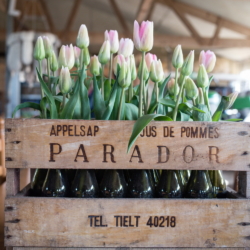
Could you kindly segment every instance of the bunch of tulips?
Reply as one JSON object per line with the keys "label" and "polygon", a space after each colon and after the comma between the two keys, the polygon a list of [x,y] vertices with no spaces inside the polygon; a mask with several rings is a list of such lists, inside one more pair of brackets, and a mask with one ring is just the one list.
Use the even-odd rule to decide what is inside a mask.
{"label": "bunch of tulips", "polygon": [[[210,51],[201,51],[199,59],[199,67],[196,84],[190,76],[193,72],[194,58],[194,51],[190,51],[184,61],[181,45],[177,46],[173,53],[172,64],[175,69],[175,78],[165,77],[161,60],[157,60],[157,56],[148,52],[153,48],[153,22],[143,21],[140,26],[136,20],[134,24],[133,41],[128,38],[118,38],[118,32],[114,30],[104,32],[104,41],[98,55],[90,57],[88,47],[90,42],[86,25],[81,25],[76,40],[76,46],[71,45],[64,45],[60,48],[58,59],[47,37],[38,37],[34,50],[34,57],[38,62],[37,74],[41,85],[41,99],[40,104],[28,102],[18,105],[12,115],[18,110],[25,107],[30,107],[40,111],[40,118],[61,119],[89,119],[93,118],[101,120],[137,120],[134,127],[128,146],[128,151],[136,139],[148,123],[153,120],[170,121],[219,121],[223,111],[231,106],[239,93],[234,93],[229,96],[223,97],[216,111],[212,115],[209,107],[208,94],[209,86],[212,80],[208,75],[214,68],[216,60],[215,54]],[[133,53],[134,47],[143,54],[137,71]],[[91,110],[88,91],[93,84],[93,107]],[[42,73],[42,62],[46,58],[47,71]],[[149,84],[151,80],[154,84],[153,92],[149,96]],[[109,64],[109,73],[107,78],[104,74],[104,67]],[[138,76],[140,84],[135,87],[133,83]],[[59,70],[59,77],[54,73]]]}

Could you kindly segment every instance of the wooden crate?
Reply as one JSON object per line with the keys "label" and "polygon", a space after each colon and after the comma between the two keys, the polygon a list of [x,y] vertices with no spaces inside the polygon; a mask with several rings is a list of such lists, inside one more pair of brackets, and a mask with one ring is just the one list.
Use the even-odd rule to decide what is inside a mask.
{"label": "wooden crate", "polygon": [[[17,249],[25,249],[22,247],[39,247],[43,249],[49,249],[53,247],[63,248],[118,247],[145,247],[174,248],[178,247],[193,248],[232,248],[245,249],[250,246],[250,164],[250,123],[206,122],[151,122],[142,136],[138,138],[128,154],[126,153],[128,141],[133,127],[134,121],[109,121],[57,120],[22,119],[7,119],[5,128],[6,140],[7,194],[5,202],[5,245]],[[132,169],[215,169],[239,171],[239,194],[232,194],[226,199],[102,199],[50,198],[26,196],[29,187],[19,191],[20,169],[45,168]],[[151,215],[155,225],[151,227],[146,224]]]}

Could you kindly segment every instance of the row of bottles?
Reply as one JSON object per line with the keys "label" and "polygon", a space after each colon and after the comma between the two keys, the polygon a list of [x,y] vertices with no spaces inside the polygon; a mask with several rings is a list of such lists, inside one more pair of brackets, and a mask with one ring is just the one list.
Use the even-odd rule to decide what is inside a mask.
{"label": "row of bottles", "polygon": [[221,171],[217,170],[210,171],[204,170],[192,170],[190,175],[190,170],[114,170],[96,170],[80,169],[76,170],[44,169],[36,169],[31,185],[31,196],[61,197],[92,198],[100,197],[107,198],[151,198],[155,197],[160,198],[212,198],[216,197],[221,198],[225,192],[226,186]]}

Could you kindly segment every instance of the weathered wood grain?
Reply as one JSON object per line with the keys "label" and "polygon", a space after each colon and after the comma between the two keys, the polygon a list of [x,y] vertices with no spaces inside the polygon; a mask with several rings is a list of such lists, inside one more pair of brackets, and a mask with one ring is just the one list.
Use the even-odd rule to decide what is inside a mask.
{"label": "weathered wood grain", "polygon": [[[187,247],[191,248],[198,247],[249,247],[250,243],[250,200],[246,199],[209,199],[205,200],[197,199],[192,200],[188,199],[84,199],[52,198],[10,197],[6,199],[5,228],[5,242],[6,246],[20,246],[24,247],[33,246],[50,248],[51,247]],[[150,216],[175,216],[176,220],[175,227],[161,227],[151,227],[146,225]],[[133,227],[116,227],[116,221],[114,216],[132,216],[132,221]],[[90,227],[90,222],[89,215],[102,216],[102,225],[109,225],[106,227]],[[140,216],[137,228],[134,216]],[[101,218],[96,224],[99,225]]]}
{"label": "weathered wood grain", "polygon": [[[60,120],[20,119],[6,119],[6,168],[101,168],[108,169],[112,168],[121,169],[130,169],[134,168],[147,169],[212,169],[250,171],[250,123],[244,123],[222,122],[217,123],[213,122],[153,122],[148,125],[148,133],[151,128],[151,136],[139,137],[135,143],[139,147],[133,147],[127,155],[126,152],[128,143],[133,127],[134,121]],[[64,126],[66,132],[59,132],[58,136],[53,135],[52,126]],[[164,128],[167,135],[167,127],[173,131],[170,138],[170,130],[168,136],[164,137]],[[85,126],[84,130],[80,131],[80,126]],[[83,134],[85,130],[85,136],[77,136],[81,133]],[[200,131],[204,133],[201,139]],[[198,138],[196,138],[196,131],[198,131]],[[61,153],[57,154],[61,148]],[[76,135],[74,131],[76,127]],[[94,132],[95,129],[99,131]]]}
{"label": "weathered wood grain", "polygon": [[13,196],[17,194],[19,192],[20,188],[20,169],[7,169],[6,180],[6,195],[9,196]]}
{"label": "weathered wood grain", "polygon": [[[49,248],[45,247],[47,248],[28,247],[14,247],[14,249],[9,249],[12,250],[86,250],[87,248]],[[174,250],[179,249],[181,248],[164,248],[166,247],[160,248],[151,248],[145,247],[147,248],[143,248],[143,250]],[[223,250],[250,250],[250,248],[223,248]],[[110,247],[104,249],[107,250],[127,250],[127,248],[108,248]],[[196,248],[194,249],[197,250],[211,250],[211,248]],[[103,250],[104,248],[91,248],[91,250]],[[180,249],[183,250],[192,250],[195,248],[182,248]],[[137,250],[142,250],[142,248],[130,248],[128,249]],[[222,248],[213,248],[213,250],[219,250]]]}

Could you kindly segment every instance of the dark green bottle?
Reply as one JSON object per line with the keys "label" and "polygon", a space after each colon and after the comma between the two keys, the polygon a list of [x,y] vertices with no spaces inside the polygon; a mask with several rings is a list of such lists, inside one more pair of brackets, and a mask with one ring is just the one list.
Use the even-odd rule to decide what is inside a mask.
{"label": "dark green bottle", "polygon": [[42,196],[42,190],[43,184],[45,180],[48,169],[36,169],[33,177],[31,183],[31,196]]}
{"label": "dark green bottle", "polygon": [[152,174],[151,174],[150,170],[131,170],[129,171],[130,175],[130,181],[128,185],[128,193],[129,197],[134,198],[153,198],[154,196],[155,191],[155,187]]}
{"label": "dark green bottle", "polygon": [[160,177],[158,170],[153,169],[151,170],[150,171],[151,175],[153,178],[154,183],[155,187],[157,186],[159,181]]}
{"label": "dark green bottle", "polygon": [[162,172],[161,177],[156,189],[156,196],[160,198],[182,198],[183,196],[183,188],[178,171],[179,170],[162,170]]}
{"label": "dark green bottle", "polygon": [[94,198],[98,197],[99,193],[99,189],[95,174],[95,171],[90,169],[78,169],[75,175],[71,188],[71,194],[73,197],[82,198]]}
{"label": "dark green bottle", "polygon": [[105,172],[105,169],[95,169],[95,173],[98,184],[99,186],[101,182]]}
{"label": "dark green bottle", "polygon": [[187,187],[186,192],[186,197],[189,198],[213,198],[213,191],[211,182],[207,170],[193,170],[192,169],[191,174]]}
{"label": "dark green bottle", "polygon": [[209,174],[212,185],[214,195],[215,199],[216,197],[218,198],[223,197],[223,193],[224,195],[226,191],[226,184],[224,179],[220,170],[209,170]]}
{"label": "dark green bottle", "polygon": [[42,192],[43,196],[50,197],[65,197],[69,196],[70,190],[68,181],[67,176],[65,172],[65,170],[55,169],[49,169],[47,173],[46,178],[43,185]]}
{"label": "dark green bottle", "polygon": [[114,169],[110,170],[105,170],[104,175],[101,182],[99,187],[100,189],[100,196],[106,198],[125,198],[127,195],[127,185],[124,174],[123,170],[117,170]]}
{"label": "dark green bottle", "polygon": [[180,172],[182,176],[185,183],[185,185],[187,185],[190,177],[190,170],[180,170]]}
{"label": "dark green bottle", "polygon": [[71,186],[75,177],[76,171],[78,170],[74,169],[65,169],[65,172],[67,176],[70,187]]}

